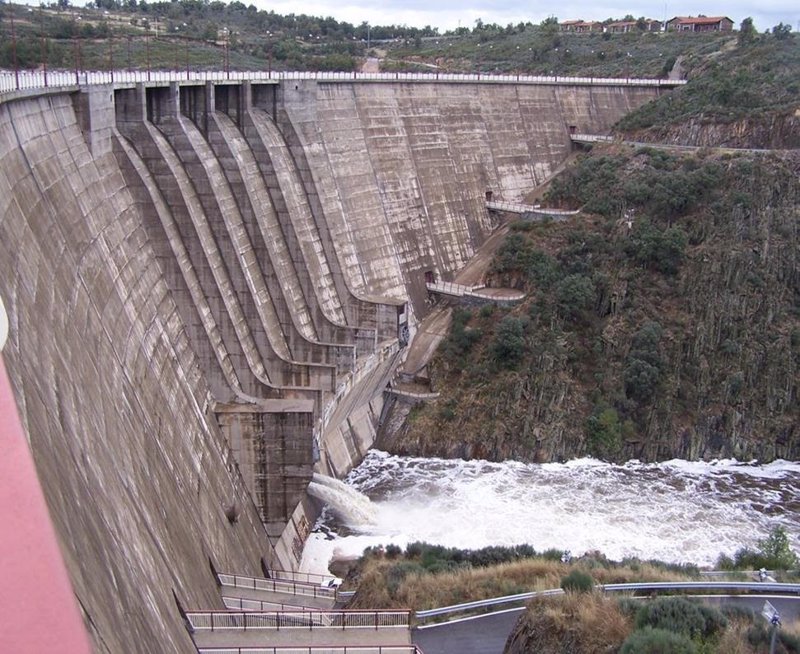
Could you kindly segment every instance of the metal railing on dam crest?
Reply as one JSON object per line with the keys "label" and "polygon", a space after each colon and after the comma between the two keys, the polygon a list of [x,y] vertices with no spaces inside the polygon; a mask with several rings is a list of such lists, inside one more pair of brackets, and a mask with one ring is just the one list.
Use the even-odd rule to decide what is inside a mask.
{"label": "metal railing on dam crest", "polygon": [[543,76],[516,74],[489,75],[480,73],[399,73],[320,72],[238,71],[193,71],[185,70],[163,71],[134,71],[130,70],[108,71],[0,71],[0,93],[70,86],[89,86],[93,85],[185,82],[190,83],[251,81],[260,83],[310,80],[320,82],[350,82],[461,83],[604,86],[655,87],[670,88],[684,84],[685,80],[630,78],[576,77],[555,75]]}

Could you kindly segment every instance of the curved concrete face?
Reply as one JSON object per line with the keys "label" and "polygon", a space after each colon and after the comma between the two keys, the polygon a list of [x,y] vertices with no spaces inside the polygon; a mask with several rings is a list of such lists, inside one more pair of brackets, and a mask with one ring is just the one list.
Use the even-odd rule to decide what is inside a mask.
{"label": "curved concrete face", "polygon": [[517,201],[552,172],[569,152],[569,130],[601,133],[629,109],[655,95],[657,89],[541,85],[284,82],[247,85],[97,87],[0,100],[0,298],[0,343],[21,419],[79,605],[96,652],[194,651],[180,610],[223,608],[212,570],[257,575],[266,567],[295,567],[314,516],[305,491],[315,466],[340,477],[358,462],[373,442],[385,383],[405,354],[398,333],[429,310],[425,274],[449,280],[492,232],[484,194],[491,189],[496,200]]}
{"label": "curved concrete face", "polygon": [[465,264],[493,229],[485,205],[486,192],[491,190],[494,200],[521,202],[527,193],[550,177],[571,150],[570,132],[605,133],[625,113],[658,95],[658,87],[636,87],[454,83],[330,83],[304,81],[284,84],[278,91],[277,122],[290,141],[294,137],[306,160],[330,236],[334,242],[349,287],[368,295],[408,293],[418,317],[426,312],[425,272],[432,271],[437,279],[448,279]]}

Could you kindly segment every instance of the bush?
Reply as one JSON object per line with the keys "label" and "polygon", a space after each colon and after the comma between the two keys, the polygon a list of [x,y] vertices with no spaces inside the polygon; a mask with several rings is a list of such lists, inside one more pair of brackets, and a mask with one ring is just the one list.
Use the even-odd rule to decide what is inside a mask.
{"label": "bush", "polygon": [[758,541],[758,550],[743,547],[736,551],[733,558],[721,554],[717,562],[718,568],[726,570],[753,570],[763,568],[777,570],[791,570],[797,568],[800,563],[796,554],[790,547],[789,540],[785,530],[782,526],[775,526],[767,538]]}
{"label": "bush", "polygon": [[560,586],[565,592],[591,592],[594,585],[594,580],[590,574],[580,570],[574,569],[569,574],[562,578]]}
{"label": "bush", "polygon": [[643,266],[654,269],[665,274],[672,275],[676,274],[685,258],[685,251],[688,240],[686,233],[679,227],[671,227],[662,231],[648,220],[641,220],[636,223],[629,242],[625,248],[627,255]]}
{"label": "bush", "polygon": [[399,561],[391,566],[386,573],[386,584],[389,595],[394,596],[400,587],[405,578],[411,575],[416,575],[425,574],[426,570],[416,562],[408,561]]}
{"label": "bush", "polygon": [[595,287],[591,279],[583,275],[575,274],[566,277],[557,285],[556,293],[559,313],[566,319],[574,322],[583,319],[594,304],[595,298]]}
{"label": "bush", "polygon": [[635,631],[628,637],[619,650],[619,654],[695,654],[696,650],[695,645],[686,636],[661,629],[654,629],[649,627]]}
{"label": "bush", "polygon": [[391,559],[395,559],[399,557],[402,553],[402,549],[397,545],[393,544],[390,544],[385,547],[385,554],[387,558]]}
{"label": "bush", "polygon": [[467,325],[472,317],[471,312],[460,308],[456,308],[453,313],[451,328],[447,338],[442,346],[442,351],[446,359],[451,363],[455,365],[460,365],[464,363],[464,358],[469,352],[474,344],[480,340],[482,336],[482,331],[477,328],[471,328]]}
{"label": "bush", "polygon": [[717,610],[697,603],[681,597],[667,597],[654,600],[641,607],[637,615],[636,622],[637,627],[641,628],[649,626],[655,629],[662,629],[682,634],[692,639],[706,639],[722,631],[727,625],[727,619]]}
{"label": "bush", "polygon": [[587,428],[588,442],[591,454],[600,458],[612,457],[619,452],[622,444],[622,427],[616,409],[601,404],[590,417],[587,422]]}
{"label": "bush", "polygon": [[520,362],[525,352],[525,329],[528,323],[525,319],[510,315],[506,315],[500,323],[491,346],[491,354],[494,361],[501,369],[515,369]]}
{"label": "bush", "polygon": [[786,531],[782,526],[777,526],[771,530],[769,536],[765,539],[758,541],[758,545],[760,552],[766,563],[759,567],[765,567],[771,569],[788,570],[798,567],[798,557],[791,549]]}
{"label": "bush", "polygon": [[623,373],[626,395],[630,398],[640,402],[646,402],[655,394],[661,379],[661,369],[663,364],[659,351],[659,344],[663,331],[659,323],[649,322],[642,326],[633,337],[631,348],[626,358],[626,365]]}

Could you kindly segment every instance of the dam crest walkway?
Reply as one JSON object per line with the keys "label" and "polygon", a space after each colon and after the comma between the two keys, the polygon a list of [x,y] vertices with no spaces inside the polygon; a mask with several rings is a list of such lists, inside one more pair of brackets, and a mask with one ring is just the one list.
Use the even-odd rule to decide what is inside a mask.
{"label": "dam crest walkway", "polygon": [[477,73],[388,73],[336,72],[268,71],[193,71],[189,70],[155,71],[148,70],[142,71],[123,70],[117,71],[79,71],[52,70],[48,71],[0,71],[0,94],[29,90],[114,84],[116,85],[181,83],[221,83],[249,81],[263,83],[278,83],[282,81],[314,81],[328,83],[362,82],[465,83],[540,85],[657,87],[670,88],[685,84],[685,80],[633,78],[617,78],[522,75],[518,74],[492,75]]}

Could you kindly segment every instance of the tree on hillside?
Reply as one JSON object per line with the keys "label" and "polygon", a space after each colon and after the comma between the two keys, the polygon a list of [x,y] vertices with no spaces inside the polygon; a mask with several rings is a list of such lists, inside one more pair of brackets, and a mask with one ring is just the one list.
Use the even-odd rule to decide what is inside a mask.
{"label": "tree on hillside", "polygon": [[783,40],[789,38],[791,35],[791,25],[782,23],[780,23],[772,28],[772,34],[778,39]]}
{"label": "tree on hillside", "polygon": [[756,30],[754,26],[752,17],[747,17],[741,21],[738,39],[738,44],[741,46],[753,42],[756,36]]}
{"label": "tree on hillside", "polygon": [[556,33],[559,28],[558,21],[557,17],[553,16],[549,16],[540,23],[540,28],[543,33],[552,34]]}

